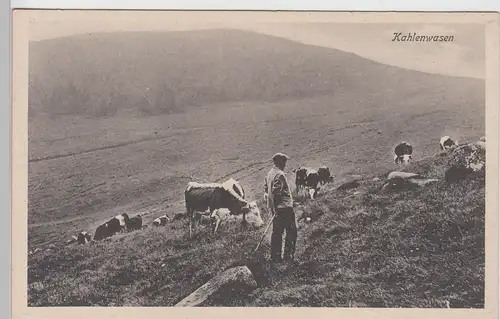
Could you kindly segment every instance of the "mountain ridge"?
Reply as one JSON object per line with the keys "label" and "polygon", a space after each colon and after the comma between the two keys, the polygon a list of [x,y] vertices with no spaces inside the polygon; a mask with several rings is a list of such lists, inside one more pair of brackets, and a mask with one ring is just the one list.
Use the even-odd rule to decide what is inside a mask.
{"label": "mountain ridge", "polygon": [[[388,65],[362,57],[354,53],[302,43],[280,37],[233,29],[214,29],[208,30],[164,32],[127,32],[72,35],[55,39],[47,39],[30,43],[30,114],[42,112],[58,114],[90,114],[94,116],[107,116],[115,114],[121,109],[132,109],[142,114],[158,114],[182,111],[185,107],[246,101],[269,102],[318,95],[352,95],[364,90],[367,95],[377,95],[392,89],[407,92],[418,91],[417,85],[425,88],[458,86],[478,89],[485,82],[475,79],[432,74]],[[412,77],[412,84],[397,79]]]}

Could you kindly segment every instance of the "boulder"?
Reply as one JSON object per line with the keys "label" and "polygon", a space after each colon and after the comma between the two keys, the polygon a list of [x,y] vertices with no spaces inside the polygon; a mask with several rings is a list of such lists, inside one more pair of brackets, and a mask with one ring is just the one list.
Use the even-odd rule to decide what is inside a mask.
{"label": "boulder", "polygon": [[400,191],[405,190],[412,189],[425,186],[429,184],[434,183],[438,181],[438,179],[428,179],[422,178],[418,175],[415,174],[417,178],[406,177],[408,178],[394,176],[388,180],[386,184],[383,185],[382,190]]}
{"label": "boulder", "polygon": [[404,172],[396,171],[392,171],[394,172],[389,173],[387,177],[388,180],[395,179],[404,179],[415,178],[419,178],[419,175],[414,173]]}
{"label": "boulder", "polygon": [[472,168],[468,168],[463,166],[452,166],[445,171],[445,178],[446,182],[453,182],[461,180],[466,178],[473,172]]}
{"label": "boulder", "polygon": [[486,143],[483,141],[478,141],[474,143],[475,146],[479,148],[486,149]]}
{"label": "boulder", "polygon": [[440,181],[437,179],[411,179],[413,178],[409,179],[410,182],[420,186],[425,186],[431,183],[434,183]]}
{"label": "boulder", "polygon": [[246,290],[247,291],[257,288],[257,284],[250,269],[246,266],[240,266],[231,268],[223,272],[219,275],[213,278],[176,304],[175,307],[192,307],[201,305],[211,297],[222,291],[224,289]]}
{"label": "boulder", "polygon": [[407,178],[395,177],[393,177],[384,184],[382,188],[382,191],[386,190],[395,191],[399,191],[411,189],[418,187],[419,185],[412,182]]}
{"label": "boulder", "polygon": [[451,158],[448,163],[448,168],[445,172],[445,180],[448,182],[452,182],[464,179],[470,175],[476,173],[485,173],[486,150],[486,146],[485,142],[479,141],[473,143],[462,145],[454,150]]}

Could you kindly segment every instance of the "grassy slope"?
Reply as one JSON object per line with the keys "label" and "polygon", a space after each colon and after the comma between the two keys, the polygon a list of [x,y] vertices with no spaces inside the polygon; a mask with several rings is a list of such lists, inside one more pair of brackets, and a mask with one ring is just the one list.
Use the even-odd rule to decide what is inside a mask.
{"label": "grassy slope", "polygon": [[484,233],[485,193],[484,174],[455,184],[448,184],[442,181],[446,158],[435,157],[412,165],[407,171],[416,172],[432,178],[441,178],[440,182],[425,188],[394,193],[382,194],[379,190],[383,182],[368,181],[359,189],[360,195],[347,192],[334,192],[326,195],[316,202],[305,206],[305,212],[319,217],[311,224],[303,227],[298,244],[300,248],[299,264],[278,275],[271,286],[255,292],[246,305],[259,306],[277,306],[286,304],[291,306],[368,307],[445,307],[448,300],[451,307],[484,307]]}
{"label": "grassy slope", "polygon": [[[346,307],[350,306],[391,307],[444,307],[446,299],[452,307],[482,307],[484,303],[484,176],[478,176],[453,184],[447,184],[443,181],[424,188],[393,193],[383,193],[379,191],[383,181],[374,181],[367,175],[357,195],[351,191],[327,191],[315,202],[308,201],[297,208],[297,213],[312,216],[314,222],[307,224],[299,223],[298,262],[282,270],[268,269],[271,281],[244,298],[227,295],[225,300],[212,300],[211,306],[313,306]],[[209,236],[207,226],[192,242],[186,239],[185,220],[177,220],[165,228],[153,229],[115,237],[97,245],[68,247],[56,252],[46,252],[30,257],[29,282],[29,304],[34,305],[115,305],[171,306],[225,268],[248,257],[262,232],[254,230],[238,231],[239,225],[233,224],[214,237]],[[411,165],[407,170],[431,177],[442,179],[447,157],[437,156]],[[267,257],[267,248],[263,247],[256,255]]]}
{"label": "grassy slope", "polygon": [[[268,156],[277,151],[285,151],[293,157],[292,166],[328,164],[338,180],[350,174],[369,174],[393,169],[391,150],[394,144],[405,138],[415,145],[415,159],[431,156],[438,150],[437,140],[440,135],[450,132],[460,140],[477,138],[484,135],[484,81],[447,78],[388,67],[337,51],[314,48],[272,38],[249,35],[248,42],[237,33],[231,37],[232,45],[225,47],[217,39],[232,35],[221,31],[191,34],[191,40],[183,42],[190,34],[157,35],[134,34],[135,40],[150,43],[148,51],[169,58],[162,64],[153,59],[136,59],[144,53],[131,50],[130,35],[106,35],[95,43],[96,35],[39,42],[30,49],[44,52],[31,56],[32,92],[49,92],[61,83],[86,78],[88,91],[97,99],[88,105],[104,105],[104,112],[80,108],[80,104],[41,105],[34,99],[30,99],[29,154],[31,159],[75,153],[82,154],[29,163],[29,249],[51,243],[60,244],[81,229],[92,231],[98,223],[119,212],[153,211],[155,215],[183,211],[182,190],[188,180],[214,181],[230,173],[242,182],[251,198],[260,198],[262,180],[269,165]],[[241,259],[254,245],[260,232],[250,230],[240,233],[235,229],[226,229],[214,239],[204,234],[192,242],[186,241],[185,221],[176,221],[166,228],[155,230],[151,229],[114,238],[94,246],[66,248],[29,257],[29,301],[31,305],[71,304],[71,300],[87,304],[171,305],[226,266]],[[197,70],[198,64],[174,68],[188,48],[191,60],[217,66],[201,73],[208,76],[188,81],[198,92],[226,64],[228,77],[212,85],[212,89],[226,85],[231,95],[219,94],[215,100],[202,94],[199,100],[183,100],[182,109],[168,115],[157,114],[173,110],[154,111],[155,116],[139,117],[136,97],[123,101],[117,113],[109,112],[100,99],[112,92],[108,84],[133,79],[132,83],[119,83],[121,92],[130,92],[129,85],[155,82],[173,68],[168,78],[180,77],[187,70]],[[98,69],[117,76],[112,82],[77,76],[82,68],[95,75],[95,53],[109,52],[100,56]],[[177,48],[181,53],[162,55],[160,36],[170,37],[168,48]],[[277,302],[265,297],[274,290],[272,286],[250,301],[255,304]],[[112,48],[120,46],[132,61],[115,58]],[[52,56],[52,65],[45,70],[42,63],[47,56]],[[133,274],[133,282],[121,281],[125,273]],[[79,109],[67,116],[60,116],[59,110],[72,110]],[[123,65],[131,66],[137,76],[132,76]],[[188,86],[178,86],[179,92],[189,92]],[[297,89],[303,99],[288,94]],[[287,76],[280,77],[284,69],[294,71]],[[201,51],[196,43],[202,40],[206,46]],[[320,90],[306,90],[312,82]],[[341,207],[348,204],[344,199],[336,201]],[[202,107],[196,101],[212,101]],[[119,39],[118,43],[106,44],[110,39]],[[234,88],[229,83],[239,83],[241,89]],[[300,236],[309,236],[306,228]],[[69,94],[62,92],[56,100]],[[85,51],[77,47],[85,43]],[[259,78],[265,85],[255,84]]]}

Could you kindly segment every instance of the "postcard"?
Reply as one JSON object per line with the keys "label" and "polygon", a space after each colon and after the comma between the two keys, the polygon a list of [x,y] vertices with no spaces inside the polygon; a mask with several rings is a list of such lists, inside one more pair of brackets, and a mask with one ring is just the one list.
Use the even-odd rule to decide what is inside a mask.
{"label": "postcard", "polygon": [[498,195],[499,15],[492,13],[179,11],[15,10],[13,16],[13,268],[13,318],[93,318],[154,316],[209,317],[302,316],[380,318],[496,318],[498,314]]}

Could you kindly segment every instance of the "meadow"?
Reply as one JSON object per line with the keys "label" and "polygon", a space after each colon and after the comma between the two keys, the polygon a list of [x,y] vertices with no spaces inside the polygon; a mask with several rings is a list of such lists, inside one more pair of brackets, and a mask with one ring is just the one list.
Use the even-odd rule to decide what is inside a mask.
{"label": "meadow", "polygon": [[[266,89],[261,99],[254,85],[247,91],[238,86],[233,95],[223,92],[201,104],[203,96],[194,102],[188,93],[197,87],[178,86],[180,94],[174,100],[186,102],[185,107],[145,113],[132,107],[137,100],[122,100],[123,107],[112,107],[112,112],[90,110],[62,112],[46,103],[65,95],[60,92],[48,94],[58,82],[35,81],[44,72],[36,73],[44,55],[34,57],[29,124],[29,156],[28,249],[54,247],[28,257],[28,305],[33,306],[66,305],[135,306],[171,306],[222,270],[245,259],[257,243],[263,229],[240,229],[238,224],[227,225],[215,236],[209,235],[209,227],[201,227],[193,240],[187,238],[187,220],[180,218],[161,228],[151,228],[122,235],[88,246],[64,246],[65,241],[82,230],[93,232],[100,223],[119,213],[148,213],[144,221],[147,225],[157,216],[184,213],[183,191],[189,181],[214,182],[233,177],[241,182],[250,199],[262,199],[264,176],[272,164],[270,157],[279,150],[292,157],[286,170],[293,184],[292,169],[300,165],[316,166],[323,164],[329,166],[337,186],[353,178],[372,178],[400,168],[393,163],[393,146],[404,139],[414,146],[414,164],[407,169],[433,177],[442,176],[446,160],[439,156],[439,137],[450,134],[460,142],[473,141],[484,135],[484,82],[477,80],[443,77],[362,62],[354,55],[342,56],[342,63],[327,75],[321,75],[324,87],[315,91],[305,90],[319,70],[306,63],[331,58],[321,50],[294,48],[286,53],[289,60],[297,52],[314,52],[300,66],[308,77],[285,88]],[[273,306],[278,305],[313,306],[442,307],[446,299],[454,307],[483,307],[484,300],[484,178],[477,177],[450,186],[442,181],[428,188],[393,194],[379,194],[375,191],[381,182],[366,182],[357,196],[332,188],[315,201],[303,201],[296,210],[316,216],[311,224],[300,224],[297,263],[285,269],[271,269],[259,288],[248,297],[232,296],[210,301],[210,305]],[[243,56],[250,65],[272,57],[273,48],[253,61],[246,50]],[[108,91],[95,83],[93,101],[98,104]],[[265,244],[256,255],[266,269],[267,248]],[[229,69],[227,79],[219,78],[215,88],[236,80]],[[298,85],[305,86],[298,96],[286,93]],[[259,79],[258,73],[283,71],[261,67],[252,77]],[[345,64],[353,67],[352,78],[348,69],[336,74]],[[263,208],[263,219],[267,222],[269,217]],[[142,82],[139,76],[126,78]],[[369,65],[355,70],[361,62]],[[234,68],[238,59],[227,64]]]}

